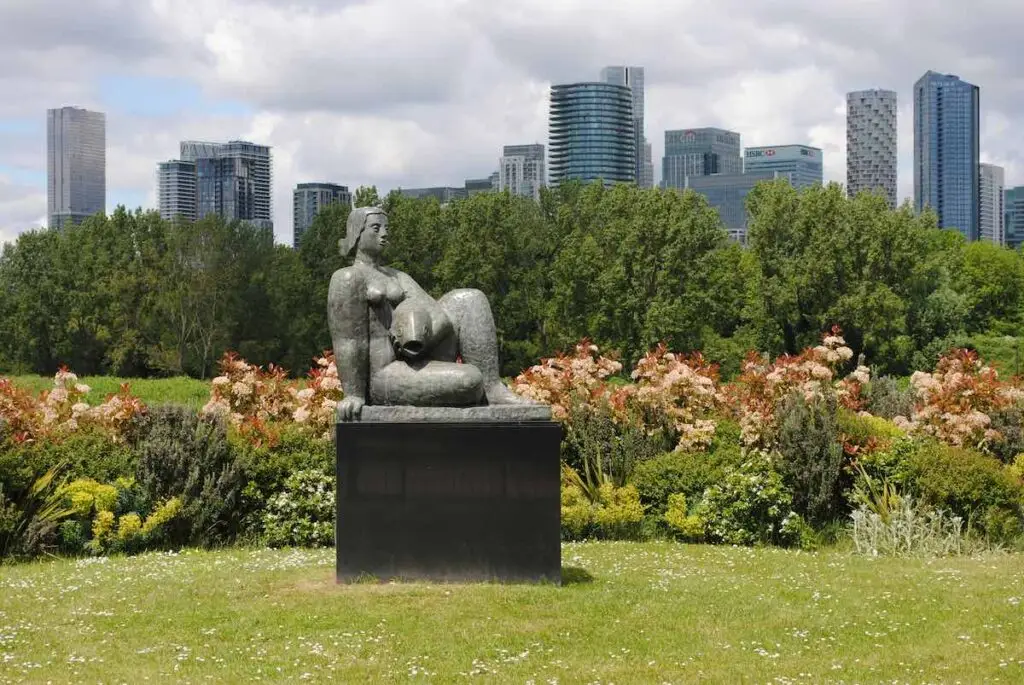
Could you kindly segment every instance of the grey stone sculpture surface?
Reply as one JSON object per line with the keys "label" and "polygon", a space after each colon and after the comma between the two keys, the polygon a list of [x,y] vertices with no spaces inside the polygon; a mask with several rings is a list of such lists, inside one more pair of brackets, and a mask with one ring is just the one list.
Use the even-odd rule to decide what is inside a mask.
{"label": "grey stone sculpture surface", "polygon": [[[328,318],[336,364],[345,396],[336,408],[338,421],[361,420],[364,405],[381,405],[415,407],[494,407],[497,420],[537,420],[550,417],[550,408],[514,394],[500,380],[496,327],[486,295],[475,289],[455,289],[436,301],[407,274],[382,264],[382,254],[387,244],[388,216],[380,207],[362,207],[351,210],[340,246],[343,257],[355,254],[353,264],[333,273],[328,292]],[[433,420],[457,421],[462,414],[479,420],[488,410],[478,408],[472,415],[465,412],[432,412]],[[408,411],[387,416],[416,416]]]}

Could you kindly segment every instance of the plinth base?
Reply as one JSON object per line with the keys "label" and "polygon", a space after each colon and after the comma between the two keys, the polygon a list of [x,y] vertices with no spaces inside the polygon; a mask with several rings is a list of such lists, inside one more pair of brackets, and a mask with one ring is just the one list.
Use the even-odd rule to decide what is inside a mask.
{"label": "plinth base", "polygon": [[459,423],[350,422],[337,424],[337,511],[336,530],[337,580],[344,583],[363,578],[445,581],[560,581],[560,456],[561,426],[550,421]]}

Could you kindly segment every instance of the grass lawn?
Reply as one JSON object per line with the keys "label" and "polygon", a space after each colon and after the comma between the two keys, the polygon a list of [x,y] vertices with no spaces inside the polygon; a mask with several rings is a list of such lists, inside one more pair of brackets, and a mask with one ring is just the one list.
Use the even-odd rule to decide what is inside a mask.
{"label": "grass lawn", "polygon": [[49,562],[0,568],[0,682],[245,682],[249,681],[432,682],[604,683],[721,682],[1023,682],[1024,670],[1024,558],[1006,555],[927,561],[854,557],[842,552],[806,553],[664,543],[590,543],[564,545],[563,558],[568,584],[561,586],[334,584],[332,550],[236,550]]}
{"label": "grass lawn", "polygon": [[[103,376],[86,376],[78,380],[92,388],[86,399],[91,404],[98,404],[104,401],[108,395],[118,392],[122,383],[129,383],[133,394],[149,405],[167,403],[182,404],[199,409],[206,404],[210,396],[210,381],[203,381],[187,377],[180,377],[156,379],[134,379]],[[33,375],[11,376],[15,385],[37,392],[53,388],[53,378]]]}

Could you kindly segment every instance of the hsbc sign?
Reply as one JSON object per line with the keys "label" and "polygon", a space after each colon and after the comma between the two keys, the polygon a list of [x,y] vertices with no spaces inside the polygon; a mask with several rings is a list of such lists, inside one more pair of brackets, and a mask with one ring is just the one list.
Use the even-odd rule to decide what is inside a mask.
{"label": "hsbc sign", "polygon": [[770,157],[775,155],[775,149],[771,148],[765,149],[749,149],[745,151],[745,157]]}

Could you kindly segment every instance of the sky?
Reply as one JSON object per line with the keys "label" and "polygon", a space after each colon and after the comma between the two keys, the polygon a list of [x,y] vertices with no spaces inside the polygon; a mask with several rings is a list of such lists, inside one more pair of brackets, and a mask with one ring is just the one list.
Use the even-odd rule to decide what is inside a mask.
{"label": "sky", "polygon": [[77,105],[107,113],[107,207],[156,208],[156,164],[177,157],[179,140],[246,140],[272,146],[276,240],[291,243],[291,190],[297,182],[320,181],[391,188],[462,184],[495,171],[503,144],[547,143],[548,88],[553,83],[597,80],[602,66],[623,64],[646,68],[646,129],[659,181],[664,130],[718,125],[741,133],[743,146],[801,144],[822,147],[826,180],[845,182],[845,92],[868,88],[895,89],[899,99],[899,198],[912,196],[912,85],[927,69],[954,74],[981,87],[981,160],[1005,167],[1007,186],[1024,184],[1024,4],[1017,0],[719,0],[712,2],[649,0],[362,0],[0,0],[0,205],[0,243],[46,222],[45,109]]}

